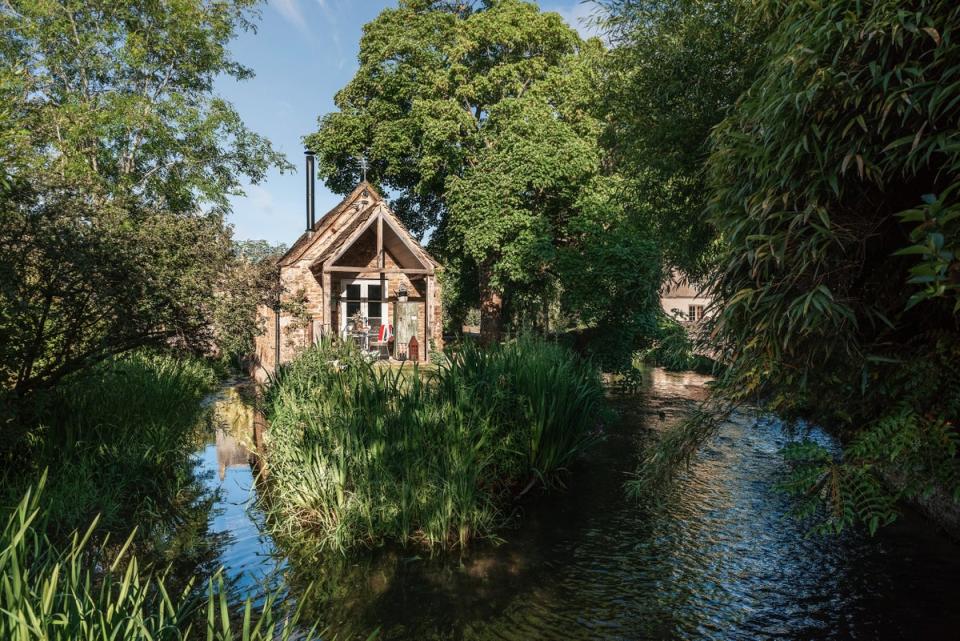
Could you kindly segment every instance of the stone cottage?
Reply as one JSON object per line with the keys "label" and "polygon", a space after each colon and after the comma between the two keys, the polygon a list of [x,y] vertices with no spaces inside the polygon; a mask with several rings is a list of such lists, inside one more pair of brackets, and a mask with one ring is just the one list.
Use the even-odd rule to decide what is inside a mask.
{"label": "stone cottage", "polygon": [[260,309],[262,324],[267,330],[257,340],[256,355],[258,379],[273,370],[276,364],[289,361],[306,347],[326,336],[355,341],[372,356],[429,361],[431,352],[442,348],[442,312],[440,287],[437,278],[440,266],[405,227],[374,188],[364,180],[342,201],[318,220],[314,220],[313,155],[307,154],[307,230],[279,260],[280,301],[271,308],[264,306]]}

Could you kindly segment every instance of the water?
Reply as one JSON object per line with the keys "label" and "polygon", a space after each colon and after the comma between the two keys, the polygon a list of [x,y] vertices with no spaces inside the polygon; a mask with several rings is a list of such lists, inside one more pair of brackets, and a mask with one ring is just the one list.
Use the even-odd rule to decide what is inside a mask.
{"label": "water", "polygon": [[204,445],[194,456],[198,476],[208,492],[215,497],[208,525],[209,536],[216,539],[222,564],[226,575],[235,590],[241,595],[262,593],[266,588],[276,586],[285,567],[284,560],[263,528],[263,514],[256,509],[256,477],[253,465],[254,415],[249,406],[244,403],[239,394],[240,387],[232,384],[210,399],[215,420],[214,428],[207,433]]}
{"label": "water", "polygon": [[778,451],[788,438],[779,424],[742,417],[726,427],[688,469],[664,513],[646,513],[624,497],[622,485],[646,433],[674,422],[688,403],[704,396],[704,377],[653,370],[642,403],[622,407],[624,419],[571,473],[566,490],[524,501],[520,529],[503,532],[504,544],[475,546],[462,556],[425,557],[412,550],[384,550],[328,560],[284,558],[261,530],[261,517],[250,504],[255,490],[251,468],[237,447],[251,430],[235,420],[230,435],[213,436],[197,459],[210,487],[222,491],[210,530],[231,535],[220,555],[228,573],[244,591],[256,590],[262,577],[284,580],[295,597],[306,583],[314,583],[314,595],[306,600],[308,616],[322,621],[342,638],[363,638],[379,627],[381,639],[880,639],[954,639],[960,634],[960,548],[938,534],[930,523],[910,514],[872,539],[853,533],[831,538],[812,537],[789,516],[790,502],[773,488],[782,469]]}

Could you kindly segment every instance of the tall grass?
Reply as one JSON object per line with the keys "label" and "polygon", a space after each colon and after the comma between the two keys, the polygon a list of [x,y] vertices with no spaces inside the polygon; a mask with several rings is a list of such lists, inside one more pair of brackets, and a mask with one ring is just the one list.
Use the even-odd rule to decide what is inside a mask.
{"label": "tall grass", "polygon": [[529,336],[487,351],[469,345],[436,370],[407,376],[400,369],[367,364],[349,346],[319,345],[279,372],[266,394],[265,407],[270,423],[266,453],[270,477],[267,508],[279,536],[310,533],[322,547],[340,550],[363,544],[420,542],[432,546],[466,545],[472,538],[491,537],[506,518],[510,500],[536,483],[552,484],[574,456],[587,444],[600,414],[603,392],[597,372],[564,349]]}
{"label": "tall grass", "polygon": [[101,530],[128,531],[131,524],[168,511],[180,499],[193,480],[189,457],[195,446],[198,427],[204,411],[200,400],[214,388],[217,380],[213,368],[204,361],[151,353],[136,353],[119,357],[30,399],[16,418],[25,436],[14,443],[4,443],[1,499],[4,505],[14,505],[46,468],[50,472],[44,496],[51,533],[66,534],[89,523],[98,514]]}
{"label": "tall grass", "polygon": [[299,610],[278,607],[276,595],[268,595],[258,608],[248,598],[238,610],[229,606],[227,589],[219,575],[209,581],[204,592],[192,585],[172,590],[165,574],[145,570],[130,552],[132,535],[115,553],[107,540],[94,546],[91,542],[97,525],[96,520],[82,533],[74,533],[63,546],[52,543],[45,531],[48,512],[42,497],[45,477],[35,487],[28,490],[16,508],[9,513],[0,536],[0,639],[7,641],[128,641],[139,640],[276,641],[316,638],[313,631],[298,630]]}

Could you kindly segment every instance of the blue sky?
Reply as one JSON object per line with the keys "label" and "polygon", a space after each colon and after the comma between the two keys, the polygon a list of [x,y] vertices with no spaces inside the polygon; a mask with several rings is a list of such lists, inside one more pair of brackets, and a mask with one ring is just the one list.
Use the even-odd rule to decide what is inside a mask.
{"label": "blue sky", "polygon": [[[304,188],[302,135],[315,131],[318,116],[334,110],[333,97],[351,79],[358,66],[356,60],[362,25],[371,20],[384,8],[396,5],[396,0],[271,0],[262,9],[262,17],[256,33],[241,34],[232,45],[234,57],[241,63],[253,69],[257,77],[240,83],[226,79],[218,82],[217,93],[233,103],[249,127],[269,138],[297,167],[297,173],[272,172],[262,184],[246,186],[246,196],[232,199],[233,212],[229,220],[236,239],[264,239],[276,243],[291,244],[304,229]],[[577,0],[540,0],[542,9],[560,13],[568,23],[586,34],[587,26],[583,21],[593,12],[592,7]],[[329,210],[340,199],[317,181],[317,216]]]}

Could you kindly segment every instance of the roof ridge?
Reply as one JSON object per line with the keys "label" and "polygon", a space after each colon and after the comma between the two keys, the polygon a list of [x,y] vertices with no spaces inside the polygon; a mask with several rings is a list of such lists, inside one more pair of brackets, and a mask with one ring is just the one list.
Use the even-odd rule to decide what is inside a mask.
{"label": "roof ridge", "polygon": [[336,205],[317,220],[309,231],[304,231],[294,244],[278,259],[278,265],[286,265],[300,258],[309,247],[315,233],[323,229],[324,225],[334,218],[336,214],[342,213],[345,209],[366,191],[373,196],[372,203],[383,202],[383,198],[377,189],[367,181],[363,180]]}

